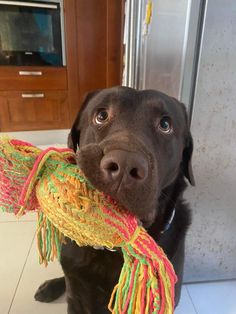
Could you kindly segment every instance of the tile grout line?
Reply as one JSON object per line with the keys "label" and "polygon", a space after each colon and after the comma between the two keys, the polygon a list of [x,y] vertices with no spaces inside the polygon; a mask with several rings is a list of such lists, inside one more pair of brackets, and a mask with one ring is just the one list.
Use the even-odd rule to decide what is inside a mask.
{"label": "tile grout line", "polygon": [[20,283],[23,273],[25,269],[26,264],[28,260],[29,255],[31,250],[32,249],[35,238],[36,233],[35,232],[29,248],[24,264],[21,272],[15,289],[13,295],[9,308],[8,313],[9,314],[11,310],[16,294],[18,289],[18,287]]}
{"label": "tile grout line", "polygon": [[185,285],[187,292],[188,295],[193,306],[195,313],[198,314],[198,312],[196,308],[190,293],[186,284]]}

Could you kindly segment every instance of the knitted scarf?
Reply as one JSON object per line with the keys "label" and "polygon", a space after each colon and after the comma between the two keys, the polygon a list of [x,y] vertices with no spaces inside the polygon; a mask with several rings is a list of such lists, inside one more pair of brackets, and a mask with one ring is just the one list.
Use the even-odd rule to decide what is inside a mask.
{"label": "knitted scarf", "polygon": [[60,258],[61,245],[65,236],[75,241],[78,246],[103,246],[109,248],[120,247],[123,253],[124,261],[119,280],[112,293],[108,307],[111,312],[117,314],[147,314],[151,313],[172,314],[174,309],[174,286],[177,279],[172,265],[162,250],[148,234],[144,228],[138,224],[137,218],[107,195],[99,191],[92,186],[75,163],[75,155],[70,149],[60,149],[52,148],[42,151],[30,144],[17,140],[2,137],[0,141],[0,210],[7,212],[14,212],[18,217],[30,211],[37,211],[38,215],[37,238],[40,262],[45,264],[56,257]]}

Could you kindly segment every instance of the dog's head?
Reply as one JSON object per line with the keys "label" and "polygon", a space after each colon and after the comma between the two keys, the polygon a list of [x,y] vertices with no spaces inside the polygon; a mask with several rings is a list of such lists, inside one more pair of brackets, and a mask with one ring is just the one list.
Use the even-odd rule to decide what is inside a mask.
{"label": "dog's head", "polygon": [[75,120],[68,139],[69,147],[78,152],[78,163],[86,176],[96,188],[110,195],[128,209],[133,212],[147,225],[154,221],[159,197],[164,189],[173,183],[177,176],[181,173],[188,179],[190,183],[194,184],[191,166],[191,157],[193,148],[192,139],[189,129],[185,107],[175,99],[157,91],[152,90],[140,91],[124,87],[115,87],[90,93],[85,99],[80,112]]}

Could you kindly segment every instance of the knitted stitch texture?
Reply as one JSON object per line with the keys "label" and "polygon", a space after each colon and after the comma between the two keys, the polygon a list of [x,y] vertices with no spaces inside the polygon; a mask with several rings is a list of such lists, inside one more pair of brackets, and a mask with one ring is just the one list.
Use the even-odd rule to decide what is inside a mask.
{"label": "knitted stitch texture", "polygon": [[99,191],[92,186],[75,163],[75,155],[70,149],[62,149],[50,148],[44,151],[24,142],[3,137],[0,141],[0,209],[6,212],[13,212],[19,216],[33,210],[38,211],[38,218],[37,239],[40,258],[40,262],[45,264],[56,257],[60,258],[60,249],[65,236],[73,240],[80,246],[104,246],[110,248],[121,247],[124,258],[124,263],[119,280],[113,291],[108,307],[112,313],[145,314],[153,313],[172,314],[174,309],[174,286],[177,279],[173,267],[163,251],[149,235],[143,227],[139,226],[137,218],[107,195]]}

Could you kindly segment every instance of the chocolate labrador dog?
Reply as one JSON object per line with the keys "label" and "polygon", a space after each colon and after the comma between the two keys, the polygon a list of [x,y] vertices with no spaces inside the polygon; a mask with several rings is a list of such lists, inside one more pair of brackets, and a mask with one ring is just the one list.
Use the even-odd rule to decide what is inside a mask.
{"label": "chocolate labrador dog", "polygon": [[[157,91],[151,90],[138,91],[125,87],[115,87],[90,93],[85,100],[71,130],[68,143],[70,148],[77,152],[78,164],[92,184],[98,189],[110,195],[128,209],[135,214],[158,244],[162,247],[174,266],[178,279],[176,287],[176,306],[180,297],[184,259],[185,234],[190,223],[190,211],[183,198],[183,193],[187,185],[186,179],[194,186],[194,181],[191,165],[191,158],[193,147],[186,111],[184,105],[175,99]],[[63,246],[61,254],[61,264],[66,277],[49,280],[41,286],[36,293],[35,298],[40,301],[49,302],[61,295],[66,288],[69,314],[103,314],[108,313],[107,306],[112,290],[118,280],[123,261],[120,250],[112,251],[103,248],[79,247],[67,238],[67,243]]]}

